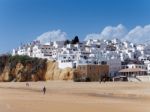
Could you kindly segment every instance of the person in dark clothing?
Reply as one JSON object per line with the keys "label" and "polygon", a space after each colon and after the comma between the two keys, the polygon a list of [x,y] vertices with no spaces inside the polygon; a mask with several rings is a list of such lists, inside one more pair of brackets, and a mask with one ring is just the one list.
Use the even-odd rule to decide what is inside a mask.
{"label": "person in dark clothing", "polygon": [[43,90],[43,94],[47,93],[46,92],[46,87],[44,85]]}

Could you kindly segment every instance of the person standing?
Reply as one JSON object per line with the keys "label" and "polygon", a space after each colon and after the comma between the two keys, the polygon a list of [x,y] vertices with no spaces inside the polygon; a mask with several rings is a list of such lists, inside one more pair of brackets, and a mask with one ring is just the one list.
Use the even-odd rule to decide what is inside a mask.
{"label": "person standing", "polygon": [[44,85],[43,90],[43,94],[47,93],[46,92],[46,87]]}

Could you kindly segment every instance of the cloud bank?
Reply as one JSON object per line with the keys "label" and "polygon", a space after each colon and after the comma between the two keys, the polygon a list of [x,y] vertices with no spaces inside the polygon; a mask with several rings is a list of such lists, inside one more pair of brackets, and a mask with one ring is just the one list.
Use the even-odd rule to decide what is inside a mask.
{"label": "cloud bank", "polygon": [[103,29],[102,32],[98,33],[88,34],[85,39],[85,40],[92,39],[112,39],[116,38],[126,41],[124,40],[130,41],[136,43],[143,43],[149,40],[150,40],[150,24],[143,27],[141,26],[137,26],[129,31],[128,31],[126,27],[121,24],[120,24],[116,26],[108,26]]}
{"label": "cloud bank", "polygon": [[137,26],[133,29],[128,32],[128,33],[124,38],[124,40],[127,40],[132,41],[136,43],[144,43],[150,40],[150,25],[147,25],[143,27],[139,26]]}
{"label": "cloud bank", "polygon": [[[112,39],[117,38],[124,41],[128,41],[136,43],[144,43],[148,41],[150,41],[150,24],[148,25],[143,26],[145,27],[140,26],[136,26],[136,27],[128,31],[128,30],[124,25],[120,24],[116,26],[106,26],[100,33],[96,33],[88,34],[85,38],[84,40],[93,39]],[[67,38],[67,33],[60,30],[54,30],[46,32],[39,36],[38,36],[36,40],[38,40],[42,43],[46,43],[52,41],[57,41],[66,40]]]}
{"label": "cloud bank", "polygon": [[38,36],[36,40],[38,40],[42,43],[46,43],[51,41],[54,42],[52,41],[57,41],[66,40],[67,36],[68,35],[64,32],[60,30],[54,30],[52,31],[46,32],[39,36]]}

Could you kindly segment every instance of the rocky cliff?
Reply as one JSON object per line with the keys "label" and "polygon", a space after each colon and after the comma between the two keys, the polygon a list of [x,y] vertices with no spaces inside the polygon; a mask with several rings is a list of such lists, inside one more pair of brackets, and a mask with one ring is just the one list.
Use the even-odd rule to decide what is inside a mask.
{"label": "rocky cliff", "polygon": [[49,61],[48,63],[47,61],[47,69],[45,75],[45,80],[72,80],[73,76],[74,70],[70,68],[63,69],[59,69],[58,67],[58,63],[57,62],[53,62]]}
{"label": "rocky cliff", "polygon": [[63,70],[58,68],[58,63],[53,61],[49,61],[42,59],[35,58],[31,58],[26,56],[11,56],[5,55],[0,57],[0,81],[6,81],[4,82],[12,81],[16,81],[20,82],[27,81],[37,81],[54,80],[72,80],[73,78],[74,70],[70,68],[63,69]]}

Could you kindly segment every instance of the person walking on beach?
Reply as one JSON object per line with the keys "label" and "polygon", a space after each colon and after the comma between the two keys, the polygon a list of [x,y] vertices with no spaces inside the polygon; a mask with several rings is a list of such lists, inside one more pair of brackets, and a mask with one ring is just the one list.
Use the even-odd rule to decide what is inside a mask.
{"label": "person walking on beach", "polygon": [[46,92],[46,87],[44,85],[43,90],[43,94],[47,93]]}

